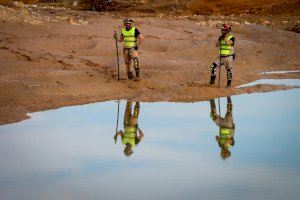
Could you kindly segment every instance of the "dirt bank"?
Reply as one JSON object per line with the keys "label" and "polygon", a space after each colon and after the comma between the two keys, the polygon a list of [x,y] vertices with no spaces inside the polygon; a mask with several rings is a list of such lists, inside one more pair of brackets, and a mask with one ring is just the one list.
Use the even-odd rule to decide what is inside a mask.
{"label": "dirt bank", "polygon": [[233,1],[227,0],[193,0],[189,5],[189,10],[195,13],[204,14],[221,14],[226,15],[246,13],[260,15],[282,15],[286,14],[288,15],[295,14],[299,14],[300,10],[300,5],[298,0],[241,0],[237,0]]}
{"label": "dirt bank", "polygon": [[[194,17],[167,18],[151,17],[134,17],[137,26],[145,37],[145,42],[140,49],[141,71],[141,82],[126,81],[123,57],[121,61],[121,81],[116,81],[116,53],[112,34],[114,29],[120,30],[122,23],[121,17],[117,14],[84,12],[74,11],[62,8],[61,10],[33,6],[24,8],[16,8],[0,7],[0,16],[0,124],[16,122],[25,119],[27,113],[66,106],[117,99],[130,99],[140,101],[162,101],[191,102],[210,99],[219,96],[247,93],[272,91],[291,88],[284,86],[262,85],[246,88],[235,88],[235,86],[262,78],[300,78],[300,73],[284,74],[258,74],[263,71],[280,70],[300,70],[299,51],[300,38],[298,33],[283,30],[279,25],[268,26],[242,21],[238,18],[231,16],[234,23],[233,32],[237,39],[237,58],[235,62],[233,88],[225,89],[225,70],[223,73],[221,89],[207,85],[209,78],[209,65],[216,59],[217,49],[213,46],[220,31],[216,27],[225,20],[225,16],[211,17],[200,16]],[[278,24],[283,24],[282,19],[278,19]],[[292,19],[291,24],[296,20]]]}

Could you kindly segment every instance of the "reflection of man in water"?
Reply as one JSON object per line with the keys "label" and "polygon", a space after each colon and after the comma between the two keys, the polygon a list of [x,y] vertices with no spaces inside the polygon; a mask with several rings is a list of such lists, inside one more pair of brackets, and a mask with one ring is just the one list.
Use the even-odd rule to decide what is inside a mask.
{"label": "reflection of man in water", "polygon": [[139,102],[136,102],[135,106],[134,107],[134,111],[132,115],[132,102],[128,101],[126,104],[126,107],[124,117],[124,133],[121,129],[114,137],[115,141],[117,140],[118,135],[120,135],[122,140],[122,142],[125,146],[124,153],[126,156],[130,156],[133,153],[132,148],[136,146],[143,138],[144,137],[143,133],[138,127],[138,118],[140,107]]}
{"label": "reflection of man in water", "polygon": [[216,108],[215,101],[211,99],[210,102],[211,109],[211,113],[210,115],[213,120],[217,125],[220,128],[219,135],[216,136],[216,141],[218,142],[220,149],[221,147],[221,151],[220,155],[222,159],[225,159],[231,156],[230,147],[235,145],[233,144],[235,143],[234,139],[235,125],[233,121],[232,110],[232,102],[230,96],[228,96],[227,99],[227,111],[225,117],[223,118],[217,114]]}

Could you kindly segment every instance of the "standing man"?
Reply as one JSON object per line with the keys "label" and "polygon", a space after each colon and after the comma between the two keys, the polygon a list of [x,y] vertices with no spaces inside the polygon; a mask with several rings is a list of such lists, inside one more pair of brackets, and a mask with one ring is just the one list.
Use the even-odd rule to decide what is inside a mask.
{"label": "standing man", "polygon": [[130,156],[133,152],[133,148],[143,139],[144,135],[142,131],[138,126],[138,118],[140,109],[140,105],[139,102],[136,102],[134,108],[133,115],[132,112],[132,102],[128,101],[127,100],[126,107],[124,117],[124,132],[121,130],[116,133],[114,137],[115,142],[116,141],[118,136],[121,136],[122,142],[124,146],[125,144],[124,152],[125,156]]}
{"label": "standing man", "polygon": [[219,128],[219,135],[216,136],[216,140],[221,150],[220,155],[222,159],[226,159],[230,157],[231,155],[230,148],[235,145],[234,135],[235,129],[235,125],[233,121],[232,108],[232,103],[231,98],[229,95],[227,98],[227,111],[225,117],[223,118],[217,114],[217,112],[215,102],[212,98],[210,101],[210,105],[211,109],[210,116],[211,118],[216,124]]}
{"label": "standing man", "polygon": [[227,87],[231,87],[232,78],[232,74],[233,60],[235,59],[235,55],[234,46],[235,40],[234,36],[230,34],[231,28],[232,27],[228,24],[223,24],[221,30],[222,35],[219,38],[216,44],[216,47],[219,47],[219,51],[220,59],[212,64],[211,69],[211,73],[210,84],[213,85],[215,81],[216,76],[215,71],[216,68],[225,65],[225,67],[227,71]]}
{"label": "standing man", "polygon": [[144,38],[143,37],[137,28],[132,26],[133,20],[129,18],[124,18],[124,23],[125,27],[123,28],[121,32],[121,36],[118,38],[118,42],[123,42],[123,50],[126,67],[128,78],[129,79],[133,79],[134,75],[133,74],[133,68],[135,71],[136,79],[139,80],[140,70],[138,56],[138,48],[142,43]]}

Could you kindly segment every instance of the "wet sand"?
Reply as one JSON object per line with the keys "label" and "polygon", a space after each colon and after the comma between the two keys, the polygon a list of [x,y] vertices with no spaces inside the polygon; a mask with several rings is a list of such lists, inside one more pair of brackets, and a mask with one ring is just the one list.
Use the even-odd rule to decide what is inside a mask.
{"label": "wet sand", "polygon": [[127,81],[121,47],[118,49],[121,56],[121,81],[116,81],[116,53],[114,40],[112,36],[114,29],[120,30],[122,26],[122,17],[110,14],[97,14],[85,12],[70,11],[69,16],[64,18],[59,16],[59,11],[44,10],[31,12],[10,8],[1,7],[0,26],[0,124],[12,123],[28,118],[27,113],[68,106],[118,99],[129,99],[148,102],[161,101],[184,102],[192,102],[210,99],[215,97],[248,93],[274,91],[294,88],[289,86],[259,85],[246,88],[235,88],[236,86],[264,78],[300,78],[300,73],[276,74],[259,74],[266,71],[295,70],[300,70],[300,37],[298,33],[283,30],[278,27],[269,27],[262,25],[252,25],[238,24],[233,27],[233,33],[236,38],[236,45],[237,57],[234,64],[233,86],[229,89],[225,88],[226,72],[222,70],[221,88],[208,85],[211,63],[217,59],[217,49],[213,46],[220,32],[218,28],[190,19],[167,19],[155,17],[135,17],[136,25],[145,38],[144,44],[140,48],[141,82]]}

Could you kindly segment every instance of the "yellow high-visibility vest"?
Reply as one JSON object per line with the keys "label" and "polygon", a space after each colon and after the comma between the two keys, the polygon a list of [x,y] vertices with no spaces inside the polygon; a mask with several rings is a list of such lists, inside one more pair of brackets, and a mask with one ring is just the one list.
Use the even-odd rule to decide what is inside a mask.
{"label": "yellow high-visibility vest", "polygon": [[137,40],[135,36],[135,29],[137,28],[133,27],[128,31],[127,32],[126,28],[123,28],[122,31],[122,35],[124,38],[124,42],[123,44],[124,48],[132,48],[136,46],[136,40]]}
{"label": "yellow high-visibility vest", "polygon": [[[219,142],[221,145],[225,145],[226,141],[227,141],[233,137],[231,135],[232,131],[230,129],[226,128],[221,128],[220,131],[220,138]],[[227,144],[226,147],[228,149],[232,146],[229,144]]]}
{"label": "yellow high-visibility vest", "polygon": [[132,147],[135,147],[136,143],[135,145],[136,129],[134,126],[125,126],[124,129],[124,134],[122,140],[122,142],[125,146],[128,142]]}
{"label": "yellow high-visibility vest", "polygon": [[[222,56],[229,56],[234,54],[234,50],[233,45],[227,45],[225,41],[225,38],[221,40],[220,43],[220,47],[219,54]],[[230,35],[228,36],[227,37],[228,41],[229,40],[235,36]]]}

